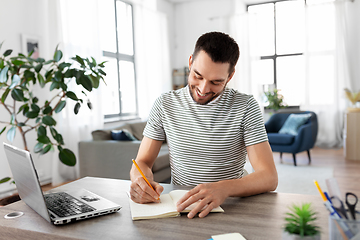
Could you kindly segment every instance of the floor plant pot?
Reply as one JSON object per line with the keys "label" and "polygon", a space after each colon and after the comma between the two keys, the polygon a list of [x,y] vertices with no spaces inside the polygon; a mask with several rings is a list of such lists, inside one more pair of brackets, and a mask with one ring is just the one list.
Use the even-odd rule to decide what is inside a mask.
{"label": "floor plant pot", "polygon": [[283,231],[282,236],[282,240],[319,240],[321,239],[320,234],[313,236],[308,236],[302,237],[299,235],[295,234],[291,234],[287,232]]}

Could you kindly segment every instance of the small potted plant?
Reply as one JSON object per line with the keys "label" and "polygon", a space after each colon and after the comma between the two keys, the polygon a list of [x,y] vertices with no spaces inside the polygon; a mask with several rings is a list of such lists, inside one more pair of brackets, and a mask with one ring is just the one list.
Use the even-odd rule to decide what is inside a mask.
{"label": "small potted plant", "polygon": [[282,237],[283,240],[320,240],[320,228],[315,223],[316,218],[317,220],[316,214],[311,208],[311,203],[304,203],[300,205],[293,205],[289,208],[291,212],[287,212],[285,219],[286,223],[284,229]]}
{"label": "small potted plant", "polygon": [[270,90],[266,92],[264,92],[265,95],[267,100],[266,101],[270,104],[265,108],[269,109],[273,109],[275,111],[276,111],[282,108],[286,108],[287,106],[283,101],[283,96],[280,94],[279,93],[280,90],[276,89],[272,90]]}

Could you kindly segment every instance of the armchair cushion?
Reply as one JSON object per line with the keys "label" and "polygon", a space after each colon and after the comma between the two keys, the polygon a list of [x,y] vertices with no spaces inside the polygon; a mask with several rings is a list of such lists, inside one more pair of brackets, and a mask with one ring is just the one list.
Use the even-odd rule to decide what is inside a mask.
{"label": "armchair cushion", "polygon": [[274,133],[268,133],[268,136],[269,144],[286,145],[290,145],[294,142],[295,136],[293,135],[288,134]]}
{"label": "armchair cushion", "polygon": [[286,120],[284,124],[279,131],[280,134],[290,134],[295,136],[298,134],[298,130],[300,127],[302,125],[308,121],[308,120],[311,116],[311,114],[290,114]]}

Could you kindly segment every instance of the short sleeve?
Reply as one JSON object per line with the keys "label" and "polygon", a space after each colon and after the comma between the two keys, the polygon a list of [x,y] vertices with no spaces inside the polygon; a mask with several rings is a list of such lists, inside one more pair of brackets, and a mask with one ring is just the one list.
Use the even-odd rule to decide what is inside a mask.
{"label": "short sleeve", "polygon": [[166,140],[163,124],[163,117],[162,96],[160,96],[160,97],[156,99],[149,115],[149,118],[143,132],[143,135],[151,139],[162,141]]}
{"label": "short sleeve", "polygon": [[245,114],[243,120],[243,125],[242,123],[244,134],[244,138],[245,146],[248,146],[257,144],[263,142],[268,141],[268,139],[266,131],[262,114],[259,106],[257,102],[253,97],[254,96],[250,96],[247,102],[247,106]]}

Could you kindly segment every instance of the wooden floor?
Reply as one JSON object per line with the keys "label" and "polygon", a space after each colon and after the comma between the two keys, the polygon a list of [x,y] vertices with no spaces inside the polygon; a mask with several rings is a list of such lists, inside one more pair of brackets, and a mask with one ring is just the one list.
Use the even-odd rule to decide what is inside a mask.
{"label": "wooden floor", "polygon": [[[360,199],[360,161],[352,160],[346,160],[345,158],[343,149],[323,149],[316,147],[310,151],[311,157],[311,165],[315,166],[328,167],[334,167],[334,176],[337,180],[342,193],[351,192],[355,193]],[[304,165],[308,164],[308,157],[306,152],[301,153],[297,154],[296,153],[297,165]],[[293,163],[293,159],[292,154],[288,154],[284,153],[282,158],[284,162],[289,163]],[[275,163],[280,163],[280,153],[274,153],[274,159]]]}

